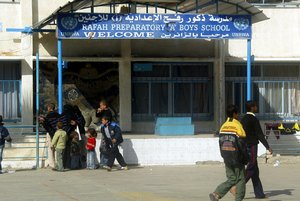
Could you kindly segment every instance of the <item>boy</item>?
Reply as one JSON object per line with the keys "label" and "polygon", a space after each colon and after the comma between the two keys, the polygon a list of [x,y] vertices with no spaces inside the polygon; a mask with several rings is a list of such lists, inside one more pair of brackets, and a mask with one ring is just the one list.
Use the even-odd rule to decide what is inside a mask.
{"label": "boy", "polygon": [[52,140],[51,147],[51,149],[56,151],[56,159],[57,163],[56,165],[56,169],[53,169],[53,170],[62,172],[64,171],[63,162],[63,154],[66,147],[67,135],[65,131],[61,129],[63,128],[63,122],[58,122],[57,125],[57,131],[56,131]]}
{"label": "boy", "polygon": [[209,195],[211,201],[217,201],[223,197],[233,186],[236,186],[236,190],[235,201],[242,201],[245,195],[245,165],[247,156],[246,155],[246,148],[241,146],[242,142],[239,142],[239,138],[245,138],[246,136],[245,132],[241,124],[238,120],[238,110],[237,106],[233,105],[228,105],[227,110],[227,120],[222,126],[220,130],[220,139],[219,141],[221,154],[224,160],[226,172],[227,179],[228,180],[218,186],[214,192]]}
{"label": "boy", "polygon": [[108,169],[106,170],[111,171],[115,159],[117,159],[117,160],[120,165],[120,170],[128,170],[127,164],[126,163],[123,157],[119,151],[118,147],[123,141],[123,139],[120,127],[115,123],[114,122],[110,122],[110,117],[103,116],[102,119],[101,132],[106,144],[106,145],[109,149],[109,151],[107,165],[104,165],[103,168]]}

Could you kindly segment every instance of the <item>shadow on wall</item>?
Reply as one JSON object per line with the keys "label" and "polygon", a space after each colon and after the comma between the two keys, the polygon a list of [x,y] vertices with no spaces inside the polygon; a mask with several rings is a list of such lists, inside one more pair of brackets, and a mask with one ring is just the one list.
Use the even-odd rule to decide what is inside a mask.
{"label": "shadow on wall", "polygon": [[121,146],[123,150],[123,156],[127,164],[134,165],[139,165],[139,163],[137,155],[133,147],[133,143],[132,143],[131,139],[124,139],[124,141]]}

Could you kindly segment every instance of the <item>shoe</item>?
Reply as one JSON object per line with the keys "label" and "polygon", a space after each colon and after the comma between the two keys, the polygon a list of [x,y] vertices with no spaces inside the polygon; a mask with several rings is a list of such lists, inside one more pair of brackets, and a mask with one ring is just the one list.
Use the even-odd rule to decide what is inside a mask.
{"label": "shoe", "polygon": [[128,166],[124,166],[123,168],[122,166],[118,169],[121,170],[128,170]]}
{"label": "shoe", "polygon": [[209,193],[209,197],[211,201],[217,201],[220,199],[218,199],[216,194],[215,193],[211,193],[210,195]]}
{"label": "shoe", "polygon": [[113,169],[111,167],[104,165],[103,168],[104,169],[108,170],[106,171],[111,171]]}
{"label": "shoe", "polygon": [[265,199],[269,197],[266,195],[264,195],[260,197],[255,197],[255,199]]}

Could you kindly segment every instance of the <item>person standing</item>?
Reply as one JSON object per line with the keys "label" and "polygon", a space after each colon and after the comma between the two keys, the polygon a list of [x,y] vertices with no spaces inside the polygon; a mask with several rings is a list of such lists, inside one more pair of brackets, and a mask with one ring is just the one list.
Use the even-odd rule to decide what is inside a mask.
{"label": "person standing", "polygon": [[94,128],[89,128],[87,132],[87,142],[86,146],[87,152],[87,169],[93,170],[91,169],[96,169],[95,158],[96,160],[96,154],[95,150],[96,144],[96,138],[97,134]]}
{"label": "person standing", "polygon": [[57,125],[57,130],[54,135],[51,145],[52,150],[55,150],[56,152],[56,162],[57,160],[56,168],[52,169],[54,170],[62,172],[64,171],[63,160],[63,156],[65,148],[66,148],[67,136],[66,132],[63,129],[63,124],[62,122],[58,122]]}
{"label": "person standing", "polygon": [[234,105],[227,105],[227,119],[225,123],[221,127],[219,134],[219,142],[221,155],[224,159],[227,181],[226,181],[218,186],[213,193],[209,194],[210,201],[217,201],[226,195],[229,190],[234,186],[236,186],[236,190],[235,201],[242,201],[245,195],[245,177],[246,149],[243,145],[243,141],[239,138],[245,138],[246,136],[245,132],[242,126],[238,120],[238,107]]}
{"label": "person standing", "polygon": [[104,116],[109,118],[110,123],[112,121],[112,117],[113,117],[111,109],[108,107],[108,103],[104,100],[103,100],[99,102],[99,107],[96,112],[96,117],[101,119],[99,120],[101,121]]}
{"label": "person standing", "polygon": [[2,126],[4,125],[3,120],[3,118],[1,114],[0,117],[0,174],[2,174],[2,160],[3,152],[5,145],[5,141],[9,142],[13,141],[12,140],[8,131],[6,127]]}
{"label": "person standing", "polygon": [[60,117],[60,116],[55,109],[55,104],[51,103],[50,102],[47,106],[47,115],[45,116],[40,116],[39,118],[40,124],[41,122],[43,126],[47,132],[47,136],[46,136],[48,148],[48,154],[49,152],[48,158],[48,162],[50,167],[54,168],[55,166],[55,161],[54,152],[51,148],[51,142],[54,135],[57,129],[57,122],[59,121]]}
{"label": "person standing", "polygon": [[242,118],[241,122],[246,133],[246,139],[247,149],[249,156],[249,162],[246,168],[246,183],[248,182],[251,177],[255,195],[255,197],[259,199],[262,198],[266,198],[266,196],[263,190],[262,184],[259,177],[259,170],[257,161],[257,157],[258,145],[259,141],[263,144],[268,151],[272,154],[272,150],[269,145],[264,135],[259,122],[254,113],[258,112],[257,111],[257,107],[256,102],[252,101],[247,101],[246,104],[246,108],[247,112],[246,115]]}
{"label": "person standing", "polygon": [[101,132],[106,144],[106,146],[108,149],[108,158],[107,165],[104,165],[103,168],[108,169],[106,170],[111,171],[115,160],[116,158],[120,166],[120,170],[128,170],[127,164],[126,163],[123,157],[119,151],[118,147],[123,141],[122,133],[120,128],[116,123],[112,122],[110,122],[109,117],[104,116],[103,118],[102,116]]}
{"label": "person standing", "polygon": [[71,157],[71,168],[72,170],[76,169],[80,169],[82,167],[81,162],[81,150],[79,142],[79,134],[75,131],[74,131],[70,134],[71,142],[71,149],[70,153]]}

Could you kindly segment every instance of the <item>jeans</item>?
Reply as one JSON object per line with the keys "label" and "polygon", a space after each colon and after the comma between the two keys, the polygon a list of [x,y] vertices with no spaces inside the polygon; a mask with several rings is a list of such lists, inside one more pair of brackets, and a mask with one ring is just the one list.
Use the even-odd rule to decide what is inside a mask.
{"label": "jeans", "polygon": [[56,168],[58,171],[62,171],[64,170],[63,161],[64,149],[56,149],[56,162],[57,160]]}
{"label": "jeans", "polygon": [[0,145],[0,172],[2,169],[2,159],[4,147],[4,145]]}
{"label": "jeans", "polygon": [[94,150],[88,150],[87,153],[87,169],[94,169],[96,168],[95,163],[95,158],[96,154]]}
{"label": "jeans", "polygon": [[106,154],[100,153],[100,167],[104,167],[102,166],[107,165],[108,159],[109,156]]}

